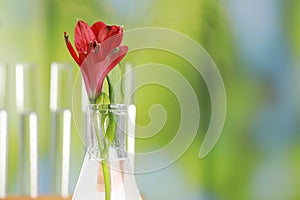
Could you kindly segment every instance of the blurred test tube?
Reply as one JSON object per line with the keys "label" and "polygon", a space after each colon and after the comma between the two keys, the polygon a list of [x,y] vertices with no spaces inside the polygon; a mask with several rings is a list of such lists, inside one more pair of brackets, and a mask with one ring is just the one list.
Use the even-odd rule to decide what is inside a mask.
{"label": "blurred test tube", "polygon": [[36,96],[37,74],[37,66],[32,63],[18,63],[15,68],[16,82],[16,98],[17,108],[19,116],[20,121],[19,132],[20,139],[19,148],[19,177],[20,191],[21,195],[28,195],[34,198],[38,196],[38,166],[37,135],[38,130],[37,125],[37,120],[36,105],[37,101]]}
{"label": "blurred test tube", "polygon": [[70,169],[69,165],[70,161],[70,154],[71,132],[71,115],[72,95],[74,79],[74,68],[71,64],[67,63],[62,63],[54,62],[51,64],[50,85],[50,99],[51,121],[51,138],[50,155],[52,172],[51,177],[51,194],[59,195],[63,197],[69,197],[70,177],[69,179]]}
{"label": "blurred test tube", "polygon": [[5,198],[6,194],[7,184],[7,155],[8,143],[7,136],[8,132],[7,111],[7,104],[6,100],[8,95],[7,89],[6,89],[8,86],[7,81],[8,83],[7,74],[7,69],[8,69],[6,65],[0,64],[0,199]]}
{"label": "blurred test tube", "polygon": [[134,166],[135,162],[134,163],[135,147],[135,131],[136,113],[136,109],[134,97],[134,93],[135,79],[133,71],[133,67],[131,63],[126,63],[124,66],[125,69],[122,81],[124,98],[124,103],[129,105],[128,106],[128,115],[127,120],[128,118],[127,127],[128,125],[127,131],[128,129],[127,142],[127,148],[128,156],[132,166],[132,170],[134,170]]}

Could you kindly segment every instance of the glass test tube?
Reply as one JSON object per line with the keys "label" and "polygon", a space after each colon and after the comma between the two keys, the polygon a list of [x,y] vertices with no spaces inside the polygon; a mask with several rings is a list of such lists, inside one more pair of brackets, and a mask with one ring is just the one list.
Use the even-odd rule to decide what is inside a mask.
{"label": "glass test tube", "polygon": [[59,196],[65,197],[69,196],[70,178],[69,179],[70,170],[69,166],[70,160],[71,127],[71,113],[72,99],[74,68],[71,64],[54,62],[51,64],[50,85],[50,99],[51,121],[51,138],[50,155],[52,172],[51,179],[51,188],[50,190],[51,194],[61,195]]}
{"label": "glass test tube", "polygon": [[131,63],[126,63],[124,67],[125,67],[125,73],[123,77],[123,84],[121,84],[125,87],[123,88],[124,92],[124,103],[129,105],[128,106],[128,115],[127,120],[128,118],[127,127],[128,125],[127,132],[128,130],[127,137],[127,148],[128,156],[132,166],[132,170],[134,171],[134,167],[135,161],[134,163],[135,147],[135,136],[136,108],[134,100],[134,93],[135,79],[133,71],[133,67]]}
{"label": "glass test tube", "polygon": [[7,136],[8,132],[7,109],[7,104],[6,100],[8,95],[7,89],[8,85],[7,83],[8,81],[7,74],[8,76],[7,70],[7,66],[2,64],[0,64],[0,199],[4,198],[6,197],[7,187],[7,165],[8,167],[7,160],[8,141]]}
{"label": "glass test tube", "polygon": [[30,196],[34,198],[38,196],[38,150],[37,146],[38,140],[37,136],[38,132],[37,120],[36,105],[37,101],[36,98],[37,72],[37,68],[35,64],[31,63],[18,63],[15,68],[16,90],[16,97],[17,109],[19,116],[20,123],[19,128],[19,134],[20,138],[19,142],[19,174],[18,178],[19,182],[20,195],[25,195]]}

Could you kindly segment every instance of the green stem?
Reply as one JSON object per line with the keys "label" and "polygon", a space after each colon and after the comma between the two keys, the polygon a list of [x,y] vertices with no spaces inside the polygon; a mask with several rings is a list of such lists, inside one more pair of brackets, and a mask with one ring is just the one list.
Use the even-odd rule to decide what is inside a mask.
{"label": "green stem", "polygon": [[[97,114],[93,114],[93,120],[96,136],[98,141],[98,145],[102,159],[101,162],[102,169],[104,181],[105,195],[105,200],[110,200],[111,194],[111,188],[110,171],[108,163],[108,157],[109,147],[111,144],[113,140],[115,133],[115,131],[116,127],[114,118],[112,113],[108,114],[109,119],[109,123],[106,131],[104,128],[105,126],[105,118],[107,117],[101,116],[100,122],[102,128],[102,132],[104,137],[103,144],[101,142],[99,126],[97,126],[99,123],[97,119]],[[113,92],[112,94],[113,90],[111,83],[107,75],[108,87],[109,99],[109,103],[111,103]],[[97,99],[90,99],[90,103],[92,104],[96,104],[97,103]],[[105,99],[105,94],[102,98],[103,102],[101,103],[104,103]]]}
{"label": "green stem", "polygon": [[100,134],[98,126],[97,113],[93,112],[93,117],[92,115],[93,119],[92,118],[93,123],[95,132],[95,134],[97,138],[98,147],[100,151],[100,153],[102,153],[102,149],[104,149],[104,147],[102,147],[101,142]]}
{"label": "green stem", "polygon": [[[109,157],[108,153],[109,151],[109,147],[111,143],[108,139],[107,136],[108,138],[107,131],[108,133],[107,129],[106,132],[104,135],[104,146],[101,153],[102,157],[101,163],[102,167],[104,181],[105,195],[105,200],[110,200],[111,192],[111,191],[110,172],[108,162]],[[105,118],[107,117],[101,116],[101,125],[103,133],[105,132],[104,126],[105,124]]]}
{"label": "green stem", "polygon": [[107,141],[105,137],[102,145],[100,134],[99,125],[100,122],[101,124],[101,125],[103,133],[104,133],[104,125],[105,121],[101,118],[99,123],[97,113],[98,112],[93,112],[92,115],[92,119],[94,127],[95,134],[97,138],[98,143],[98,147],[102,158],[101,162],[104,180],[105,196],[105,200],[110,200],[111,191],[110,178],[110,173],[108,163],[108,157],[109,145],[111,144],[107,144]]}
{"label": "green stem", "polygon": [[108,164],[108,160],[106,159],[102,160],[101,162],[103,173],[104,180],[105,194],[105,200],[110,200],[111,190],[110,177],[110,173]]}
{"label": "green stem", "polygon": [[[107,139],[105,137],[102,145],[101,141],[100,132],[98,124],[99,122],[98,123],[97,113],[94,113],[93,116],[93,120],[95,133],[98,141],[98,146],[101,156],[101,161],[103,176],[104,180],[105,196],[105,200],[110,200],[111,191],[110,178],[110,172],[108,162],[108,157],[109,145],[110,145]],[[101,127],[104,127],[104,121],[101,120]],[[104,130],[105,129],[101,130],[104,131]]]}
{"label": "green stem", "polygon": [[96,103],[96,99],[89,99],[90,103],[91,104],[95,104]]}
{"label": "green stem", "polygon": [[106,77],[108,84],[108,89],[110,102],[112,102],[113,98],[113,90],[111,81],[109,77],[110,76],[106,76]]}

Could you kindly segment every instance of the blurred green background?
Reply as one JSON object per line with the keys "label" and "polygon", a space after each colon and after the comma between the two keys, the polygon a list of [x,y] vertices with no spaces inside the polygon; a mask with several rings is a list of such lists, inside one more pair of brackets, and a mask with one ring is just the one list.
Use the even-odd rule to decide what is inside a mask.
{"label": "blurred green background", "polygon": [[[182,157],[170,166],[154,172],[136,176],[141,192],[145,194],[146,199],[180,199],[197,200],[240,199],[271,200],[300,199],[300,172],[299,97],[300,13],[300,0],[255,0],[249,1],[227,0],[188,0],[184,1],[158,0],[43,0],[2,0],[0,4],[0,62],[8,64],[12,70],[16,62],[35,62],[38,66],[38,80],[37,89],[38,99],[37,110],[39,118],[39,140],[40,194],[47,194],[47,162],[49,145],[50,125],[49,95],[50,65],[54,61],[71,62],[78,73],[78,69],[65,47],[63,32],[67,30],[73,43],[73,31],[77,19],[82,19],[90,24],[101,19],[109,24],[123,24],[125,31],[135,28],[151,26],[173,29],[191,37],[204,47],[216,63],[224,81],[227,97],[227,116],[223,131],[219,141],[211,153],[203,159],[198,159],[198,153],[210,120],[210,97],[204,81],[186,61],[168,53],[151,50],[143,50],[131,53],[126,56],[126,61],[131,62],[136,66],[151,62],[161,63],[172,67],[188,79],[196,92],[201,110],[201,119],[197,136],[192,144]],[[148,112],[151,105],[159,104],[165,107],[168,118],[164,127],[157,135],[146,140],[137,140],[137,151],[152,150],[165,145],[173,138],[180,119],[176,97],[165,88],[155,85],[150,85],[137,90],[135,100],[137,108],[137,124],[144,125],[150,123]],[[18,195],[15,185],[19,181],[16,175],[18,158],[17,145],[17,115],[15,111],[14,89],[13,84],[9,87],[7,106],[10,113],[8,188],[8,195]],[[72,138],[71,179],[71,193],[73,190],[81,165],[84,149],[74,127]],[[158,159],[163,159],[173,155],[164,155]],[[74,112],[81,113],[80,108]]]}

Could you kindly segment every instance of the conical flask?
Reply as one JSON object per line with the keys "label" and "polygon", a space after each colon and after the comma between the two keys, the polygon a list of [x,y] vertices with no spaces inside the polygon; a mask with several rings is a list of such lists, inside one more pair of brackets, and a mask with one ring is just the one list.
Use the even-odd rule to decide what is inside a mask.
{"label": "conical flask", "polygon": [[105,105],[87,105],[87,123],[88,128],[87,132],[88,144],[86,155],[83,164],[75,190],[73,197],[73,200],[141,200],[141,198],[132,169],[131,163],[126,152],[126,143],[127,125],[126,127],[127,106],[122,104],[113,104]]}

